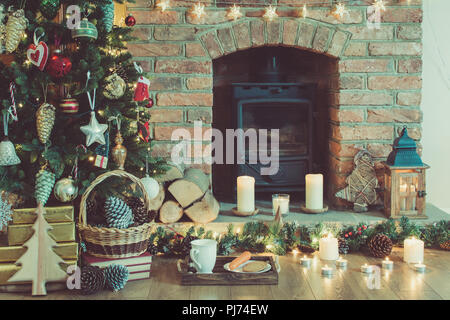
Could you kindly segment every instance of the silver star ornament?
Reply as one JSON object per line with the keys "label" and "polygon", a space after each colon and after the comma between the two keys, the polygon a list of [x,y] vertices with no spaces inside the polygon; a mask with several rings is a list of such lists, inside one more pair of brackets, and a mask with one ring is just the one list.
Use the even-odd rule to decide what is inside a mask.
{"label": "silver star ornament", "polygon": [[86,146],[88,147],[94,143],[96,142],[102,145],[106,143],[105,140],[104,134],[108,127],[108,125],[99,123],[96,118],[95,112],[91,112],[91,118],[89,124],[80,128],[82,132],[86,135]]}

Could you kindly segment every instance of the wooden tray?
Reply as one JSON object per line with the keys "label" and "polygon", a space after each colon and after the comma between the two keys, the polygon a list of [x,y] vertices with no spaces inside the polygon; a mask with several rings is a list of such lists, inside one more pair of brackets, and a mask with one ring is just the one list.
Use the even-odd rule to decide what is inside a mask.
{"label": "wooden tray", "polygon": [[280,270],[278,259],[271,256],[252,256],[250,260],[266,261],[271,264],[271,270],[264,273],[238,273],[226,271],[224,267],[225,264],[230,262],[237,257],[227,256],[218,256],[212,274],[205,274],[191,273],[187,271],[189,260],[178,260],[177,264],[178,266],[178,270],[181,275],[181,284],[184,285],[278,285],[278,274]]}

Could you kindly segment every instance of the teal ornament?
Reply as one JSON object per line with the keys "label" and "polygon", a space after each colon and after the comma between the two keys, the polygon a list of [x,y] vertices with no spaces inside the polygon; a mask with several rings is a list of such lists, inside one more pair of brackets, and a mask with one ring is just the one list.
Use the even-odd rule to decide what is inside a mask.
{"label": "teal ornament", "polygon": [[114,2],[111,0],[108,4],[102,6],[101,10],[103,15],[101,19],[101,23],[104,27],[105,29],[108,33],[112,31],[113,24],[114,20]]}
{"label": "teal ornament", "polygon": [[119,291],[124,288],[128,280],[129,276],[129,271],[127,267],[122,265],[113,264],[108,266],[104,269],[104,274],[106,282],[106,285],[115,292]]}
{"label": "teal ornament", "polygon": [[420,157],[417,152],[417,148],[416,144],[414,140],[408,136],[407,128],[405,127],[402,131],[400,136],[394,142],[393,147],[393,151],[389,155],[387,160],[387,164],[391,166],[404,167],[420,167],[424,165]]}
{"label": "teal ornament", "polygon": [[56,16],[59,10],[61,5],[60,0],[41,0],[40,5],[40,11],[45,18],[49,20],[53,20]]}
{"label": "teal ornament", "polygon": [[116,197],[109,197],[105,202],[105,216],[108,227],[111,228],[125,229],[134,223],[133,213],[130,207],[122,200]]}
{"label": "teal ornament", "polygon": [[96,27],[93,23],[89,22],[87,18],[83,18],[78,28],[72,29],[71,34],[72,34],[72,38],[76,39],[78,38],[83,39],[81,38],[96,39],[98,38],[98,32]]}
{"label": "teal ornament", "polygon": [[35,193],[35,197],[38,203],[40,203],[44,206],[45,206],[52,192],[53,188],[55,184],[55,174],[51,172],[44,169],[41,169],[36,175]]}

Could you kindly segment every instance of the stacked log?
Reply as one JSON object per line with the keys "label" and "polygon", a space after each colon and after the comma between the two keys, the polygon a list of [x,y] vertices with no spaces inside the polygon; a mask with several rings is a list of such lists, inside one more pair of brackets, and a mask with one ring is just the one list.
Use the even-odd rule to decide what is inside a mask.
{"label": "stacked log", "polygon": [[184,214],[194,222],[205,224],[213,221],[217,218],[220,208],[219,202],[215,199],[210,189],[210,180],[208,176],[199,169],[191,168],[186,169],[181,166],[173,164],[169,164],[169,170],[163,175],[155,178],[161,183],[160,193],[152,202],[152,211],[158,211],[160,221],[164,223],[174,223],[180,220]]}

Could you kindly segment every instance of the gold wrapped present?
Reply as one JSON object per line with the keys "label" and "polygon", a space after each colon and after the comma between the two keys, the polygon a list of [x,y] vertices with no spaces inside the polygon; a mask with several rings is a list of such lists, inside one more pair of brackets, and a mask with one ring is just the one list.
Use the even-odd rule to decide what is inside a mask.
{"label": "gold wrapped present", "polygon": [[[74,206],[63,206],[61,207],[46,207],[45,210],[44,217],[48,223],[71,222],[75,221],[74,220]],[[12,217],[12,224],[34,224],[36,217],[36,208],[27,208],[25,209],[14,209]]]}
{"label": "gold wrapped present", "polygon": [[[62,223],[52,223],[49,225],[53,228],[48,231],[49,235],[57,242],[75,242],[75,222],[64,222]],[[11,246],[23,245],[33,234],[32,224],[24,224],[20,225],[8,225],[8,245]]]}
{"label": "gold wrapped present", "polygon": [[[0,263],[13,263],[19,259],[27,250],[24,246],[10,246],[8,247],[0,247]],[[78,244],[75,242],[71,242],[67,243],[60,243],[55,247],[53,249],[62,259],[67,260],[76,260],[78,257]]]}

